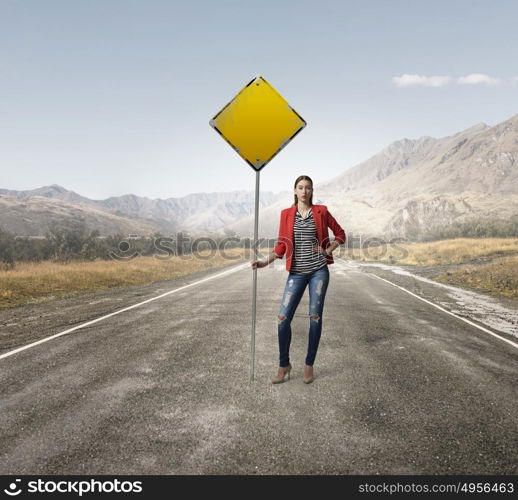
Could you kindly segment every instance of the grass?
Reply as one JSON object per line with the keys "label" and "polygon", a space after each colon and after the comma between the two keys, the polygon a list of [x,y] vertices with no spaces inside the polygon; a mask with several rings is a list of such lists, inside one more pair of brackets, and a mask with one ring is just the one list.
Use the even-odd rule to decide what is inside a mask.
{"label": "grass", "polygon": [[440,282],[473,289],[496,295],[500,295],[512,298],[518,298],[518,256],[514,255],[509,257],[499,258],[489,263],[478,266],[470,265],[463,266],[455,271],[448,271],[434,278],[436,280]]}
{"label": "grass", "polygon": [[250,260],[250,250],[236,248],[225,250],[224,254],[207,251],[188,256],[170,256],[166,259],[161,260],[153,256],[138,257],[128,261],[114,260],[74,261],[67,263],[60,263],[47,261],[36,263],[17,263],[14,269],[0,271],[0,309],[28,303],[40,302],[52,298],[70,296],[83,292],[146,284],[187,275],[208,269],[219,268]]}
{"label": "grass", "polygon": [[[225,255],[207,251],[201,252],[196,256],[170,256],[166,259],[161,260],[153,256],[136,258],[128,261],[111,260],[75,261],[68,263],[45,262],[35,263],[18,263],[14,269],[0,271],[0,309],[23,304],[44,301],[51,298],[69,296],[84,292],[147,284],[157,281],[171,279],[205,270],[219,268],[246,261],[252,261],[251,250],[237,248],[225,250]],[[365,248],[361,250],[340,248],[340,257],[368,262],[380,262],[388,264],[428,267],[439,266],[450,266],[433,278],[437,281],[505,297],[518,298],[518,240],[514,238],[487,238],[481,239],[460,238],[426,243],[401,243]],[[271,249],[263,248],[262,252],[267,255]]]}
{"label": "grass", "polygon": [[368,262],[375,261],[390,264],[429,266],[460,264],[469,263],[475,260],[484,260],[488,261],[494,258],[518,254],[518,238],[458,238],[454,239],[422,243],[415,243],[409,242],[372,246],[361,251],[355,248],[348,258]]}
{"label": "grass", "polygon": [[343,257],[366,262],[380,262],[388,264],[418,266],[422,267],[447,266],[451,268],[432,277],[437,281],[484,292],[499,296],[518,298],[518,238],[457,238],[453,239],[422,243],[407,243],[387,244],[369,248],[349,250]]}

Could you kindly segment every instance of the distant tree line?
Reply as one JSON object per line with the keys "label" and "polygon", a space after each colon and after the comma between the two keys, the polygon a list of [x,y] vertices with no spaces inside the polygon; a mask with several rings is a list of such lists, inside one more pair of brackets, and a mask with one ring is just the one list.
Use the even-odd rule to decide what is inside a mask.
{"label": "distant tree line", "polygon": [[227,248],[252,246],[251,239],[240,239],[236,233],[227,230],[224,235],[216,233],[201,237],[192,237],[186,232],[179,232],[173,236],[165,236],[158,232],[149,237],[119,234],[101,237],[99,230],[90,230],[83,221],[76,221],[66,228],[52,226],[43,237],[21,237],[7,231],[0,226],[0,264],[5,269],[15,268],[16,262],[34,262],[45,261],[68,262],[74,260],[81,260],[92,261],[97,259],[106,260],[112,259],[123,260],[139,255],[144,256],[157,254],[182,255],[214,248]]}
{"label": "distant tree line", "polygon": [[65,229],[53,227],[46,233],[45,237],[21,237],[7,231],[0,227],[0,261],[6,269],[14,267],[16,262],[37,262],[47,260],[66,262],[72,260],[94,260],[98,258],[109,258],[108,253],[110,249],[116,246],[122,234],[100,239],[98,230],[87,230],[84,225],[76,225]]}
{"label": "distant tree line", "polygon": [[[122,260],[132,258],[137,255],[145,256],[156,255],[184,255],[209,249],[249,248],[253,246],[253,238],[241,238],[232,230],[225,230],[223,235],[216,233],[211,233],[205,236],[192,237],[186,232],[179,232],[172,236],[165,236],[158,232],[149,237],[119,234],[101,237],[98,230],[89,230],[84,222],[80,221],[67,228],[51,227],[44,237],[20,237],[0,228],[0,265],[6,269],[13,268],[17,262],[36,262],[49,260],[60,262],[66,262],[74,260],[83,260],[90,261],[98,259],[107,260],[111,259]],[[475,238],[498,237],[518,237],[518,214],[506,219],[496,219],[482,218],[456,223],[446,227],[407,235],[406,241],[429,241],[465,237]],[[273,248],[277,240],[261,238],[258,246]]]}
{"label": "distant tree line", "polygon": [[449,226],[441,228],[435,228],[425,232],[409,236],[418,241],[431,241],[444,239],[459,238],[465,237],[470,238],[487,238],[494,237],[498,238],[513,237],[518,237],[518,213],[507,219],[483,218],[472,219],[464,222],[456,222]]}

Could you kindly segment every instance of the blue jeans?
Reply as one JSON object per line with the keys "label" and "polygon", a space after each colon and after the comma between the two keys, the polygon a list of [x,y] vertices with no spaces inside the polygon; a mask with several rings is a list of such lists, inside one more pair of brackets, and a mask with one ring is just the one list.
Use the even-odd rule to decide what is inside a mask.
{"label": "blue jeans", "polygon": [[289,349],[292,335],[291,324],[296,309],[303,295],[307,285],[309,284],[309,310],[310,322],[308,346],[306,361],[306,365],[313,366],[321,336],[322,326],[322,316],[325,297],[329,281],[329,273],[328,266],[326,265],[309,274],[294,274],[290,273],[287,279],[280,308],[278,322],[278,335],[280,359],[279,366],[284,367],[289,366]]}

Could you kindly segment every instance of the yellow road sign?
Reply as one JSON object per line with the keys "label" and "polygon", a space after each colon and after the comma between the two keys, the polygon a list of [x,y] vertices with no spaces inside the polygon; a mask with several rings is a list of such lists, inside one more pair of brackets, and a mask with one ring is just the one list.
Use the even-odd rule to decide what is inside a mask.
{"label": "yellow road sign", "polygon": [[249,82],[209,123],[249,165],[257,171],[261,169],[305,127],[306,123],[302,118],[287,102],[261,75]]}

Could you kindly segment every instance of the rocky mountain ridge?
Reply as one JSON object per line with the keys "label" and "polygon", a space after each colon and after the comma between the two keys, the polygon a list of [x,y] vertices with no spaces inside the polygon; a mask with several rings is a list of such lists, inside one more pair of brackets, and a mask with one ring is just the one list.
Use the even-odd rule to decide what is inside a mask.
{"label": "rocky mountain ridge", "polygon": [[[425,136],[415,139],[401,139],[390,144],[378,153],[365,161],[324,182],[318,182],[317,175],[310,174],[315,182],[314,200],[325,205],[349,234],[390,238],[399,237],[416,239],[431,231],[478,218],[500,220],[518,214],[518,114],[494,126],[480,123],[450,136],[439,138]],[[151,199],[130,194],[101,200],[91,200],[55,184],[28,191],[0,190],[0,226],[7,225],[16,234],[40,232],[44,226],[41,214],[52,215],[65,223],[67,213],[75,213],[74,217],[84,216],[93,224],[102,220],[103,214],[111,219],[103,222],[103,232],[119,224],[127,231],[132,223],[137,225],[131,231],[149,235],[158,230],[166,235],[181,230],[199,234],[212,232],[233,231],[242,236],[253,237],[254,195],[253,191],[237,191],[229,193],[194,193],[181,198]],[[280,210],[291,205],[293,198],[291,189],[280,193],[262,192],[260,199],[259,236],[272,238],[277,236]]]}
{"label": "rocky mountain ridge", "polygon": [[[478,218],[502,219],[518,213],[518,114],[492,127],[481,123],[453,135],[441,138],[424,137],[395,141],[374,156],[327,181],[315,184],[315,195],[322,200],[347,232],[358,235],[386,238],[399,237],[413,239],[435,229]],[[275,237],[278,226],[279,211],[291,204],[291,200],[287,198],[263,210],[260,220],[260,235]],[[236,233],[250,235],[250,216],[230,226]]]}
{"label": "rocky mountain ridge", "polygon": [[[51,224],[57,224],[66,227],[78,220],[83,219],[88,227],[99,229],[102,235],[125,232],[147,235],[159,232],[165,235],[181,231],[190,232],[194,234],[204,234],[220,230],[228,224],[253,212],[255,205],[255,193],[246,191],[238,191],[223,193],[194,193],[180,198],[152,199],[131,194],[99,200],[93,200],[55,184],[31,190],[17,190],[0,189],[0,227],[18,235],[29,236],[42,236]],[[260,196],[260,206],[264,207],[276,201],[283,193],[262,192]]]}

